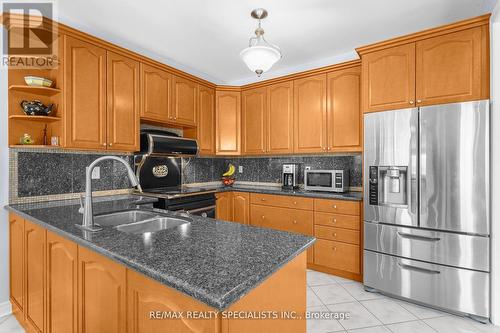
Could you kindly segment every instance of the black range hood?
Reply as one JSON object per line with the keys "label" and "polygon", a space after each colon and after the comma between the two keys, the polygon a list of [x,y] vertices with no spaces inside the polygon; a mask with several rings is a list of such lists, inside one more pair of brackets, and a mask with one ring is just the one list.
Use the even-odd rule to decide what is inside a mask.
{"label": "black range hood", "polygon": [[182,137],[172,132],[154,129],[142,129],[140,136],[140,150],[139,154],[155,156],[196,156],[198,153],[198,145],[196,140]]}

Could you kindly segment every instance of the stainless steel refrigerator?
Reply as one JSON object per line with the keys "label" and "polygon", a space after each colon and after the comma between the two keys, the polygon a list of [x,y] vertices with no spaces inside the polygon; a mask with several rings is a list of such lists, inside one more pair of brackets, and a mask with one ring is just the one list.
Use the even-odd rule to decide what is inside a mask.
{"label": "stainless steel refrigerator", "polygon": [[462,313],[481,321],[486,321],[490,314],[490,252],[489,101],[485,100],[364,114],[364,289],[378,291],[456,313]]}

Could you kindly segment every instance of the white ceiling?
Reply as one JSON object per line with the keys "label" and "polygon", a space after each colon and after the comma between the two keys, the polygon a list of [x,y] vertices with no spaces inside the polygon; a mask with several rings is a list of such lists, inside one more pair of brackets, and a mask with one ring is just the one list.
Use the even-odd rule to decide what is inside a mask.
{"label": "white ceiling", "polygon": [[[258,1],[244,0],[98,0],[57,0],[56,18],[61,22],[216,83],[240,85],[294,72],[357,58],[354,48],[371,43],[490,12],[498,0],[262,0]],[[253,34],[257,22],[249,16],[251,10],[258,7],[266,8],[269,12],[268,18],[263,21],[267,39],[282,49],[283,59],[259,79],[246,66],[239,58],[239,52],[247,46],[249,37]]]}

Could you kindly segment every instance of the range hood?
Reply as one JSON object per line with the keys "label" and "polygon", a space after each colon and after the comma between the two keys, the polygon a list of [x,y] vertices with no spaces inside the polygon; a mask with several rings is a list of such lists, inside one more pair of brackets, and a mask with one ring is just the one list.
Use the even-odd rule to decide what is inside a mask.
{"label": "range hood", "polygon": [[153,129],[142,129],[140,136],[140,150],[139,154],[157,156],[196,156],[198,153],[198,145],[196,140],[182,137],[174,133],[168,131]]}

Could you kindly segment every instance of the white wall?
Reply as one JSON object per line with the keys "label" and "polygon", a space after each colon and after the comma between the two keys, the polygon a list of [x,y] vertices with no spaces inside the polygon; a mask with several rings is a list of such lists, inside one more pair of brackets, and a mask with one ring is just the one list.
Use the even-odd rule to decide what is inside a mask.
{"label": "white wall", "polygon": [[[8,131],[8,101],[7,92],[8,94],[7,70],[0,66],[0,316],[10,309],[8,305],[9,295],[9,271],[8,266],[9,262],[8,253],[9,244],[8,231],[8,216],[7,211],[3,208],[8,202],[8,143],[7,139]],[[0,46],[2,41],[2,28],[0,28]]]}
{"label": "white wall", "polygon": [[492,231],[492,257],[491,261],[492,265],[491,283],[492,291],[491,297],[492,303],[492,311],[491,320],[496,325],[500,325],[500,1],[494,9],[491,21],[491,97],[492,104],[491,121],[491,150],[492,154],[491,165],[491,171],[492,179],[491,183]]}

